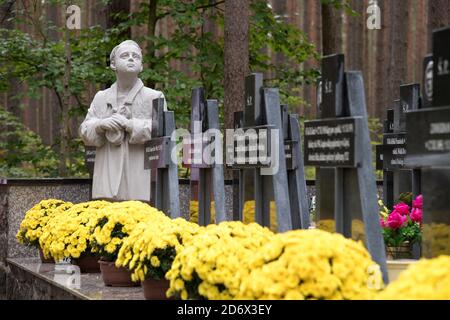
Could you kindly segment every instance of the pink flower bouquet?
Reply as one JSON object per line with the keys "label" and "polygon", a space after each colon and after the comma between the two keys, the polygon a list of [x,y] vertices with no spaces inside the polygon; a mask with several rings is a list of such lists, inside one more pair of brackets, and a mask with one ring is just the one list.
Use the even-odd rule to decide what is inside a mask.
{"label": "pink flower bouquet", "polygon": [[380,224],[383,230],[384,239],[386,246],[393,247],[397,247],[408,242],[410,245],[421,241],[421,231],[423,215],[423,197],[420,195],[413,199],[411,194],[401,194],[400,200],[389,214],[380,218]]}

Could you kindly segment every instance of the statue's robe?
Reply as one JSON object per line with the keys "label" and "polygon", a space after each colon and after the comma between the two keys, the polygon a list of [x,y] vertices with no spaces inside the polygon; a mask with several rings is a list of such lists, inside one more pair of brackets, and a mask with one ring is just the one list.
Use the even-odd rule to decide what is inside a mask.
{"label": "statue's robe", "polygon": [[[98,92],[95,96],[85,119],[80,127],[80,135],[86,146],[96,147],[96,153],[93,178],[92,199],[135,200],[150,201],[150,170],[144,170],[144,143],[151,139],[151,126],[152,103],[154,99],[165,97],[162,92],[145,87],[139,78],[127,96],[123,105],[117,106],[117,86],[115,82],[110,88]],[[132,120],[132,132],[122,130],[115,132],[110,131],[102,132],[97,128],[100,120],[111,116],[115,113],[120,113]]]}

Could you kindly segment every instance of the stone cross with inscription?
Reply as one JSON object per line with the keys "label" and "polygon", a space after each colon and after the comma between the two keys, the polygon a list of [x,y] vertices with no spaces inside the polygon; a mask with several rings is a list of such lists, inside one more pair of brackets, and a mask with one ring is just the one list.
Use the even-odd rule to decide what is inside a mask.
{"label": "stone cross with inscription", "polygon": [[[334,168],[335,174],[334,216],[332,220],[335,225],[334,229],[345,236],[364,241],[374,261],[380,265],[385,283],[388,281],[384,243],[379,222],[379,210],[377,200],[377,190],[371,154],[371,144],[368,123],[363,78],[360,71],[345,72],[342,79],[335,74],[343,72],[344,56],[340,54],[324,57],[323,65],[328,67],[322,73],[322,102],[321,111],[323,120],[305,121],[305,165],[330,168]],[[319,229],[323,224],[323,220],[318,223]]]}
{"label": "stone cross with inscription", "polygon": [[175,142],[171,140],[171,136],[175,129],[175,120],[173,111],[164,111],[164,99],[163,98],[153,100],[152,111],[152,139],[145,143],[145,152],[144,169],[151,169],[151,194],[150,201],[151,205],[159,209],[172,218],[176,218],[181,217],[179,198],[178,169],[177,164],[171,161],[171,151],[175,146]]}
{"label": "stone cross with inscription", "polygon": [[[423,200],[423,228],[422,253],[424,257],[431,258],[450,254],[450,208],[448,198],[450,191],[450,96],[449,92],[450,84],[450,27],[433,31],[433,58],[432,103],[419,110],[407,112],[406,116],[407,136],[408,141],[406,162],[407,166],[423,168],[421,177]],[[429,80],[424,85],[430,87]]]}
{"label": "stone cross with inscription", "polygon": [[205,100],[205,93],[203,88],[196,88],[192,90],[191,113],[191,134],[184,142],[183,159],[184,165],[190,167],[191,171],[191,180],[193,175],[198,175],[198,183],[191,183],[191,195],[192,199],[198,200],[198,223],[201,225],[207,225],[211,223],[211,207],[213,200],[216,224],[226,220],[225,203],[224,170],[223,172],[223,156],[222,137],[219,131],[219,122],[218,105],[217,100]]}
{"label": "stone cross with inscription", "polygon": [[263,88],[263,75],[258,72],[247,77],[245,83],[245,107],[242,117],[243,121],[239,121],[239,114],[235,114],[235,126],[244,125],[229,136],[227,135],[226,145],[227,155],[227,165],[233,169],[240,170],[239,179],[240,188],[239,204],[235,206],[241,211],[233,216],[242,217],[246,201],[255,201],[255,221],[264,226],[270,226],[271,201],[275,206],[278,231],[282,232],[293,229],[293,219],[291,213],[288,178],[284,145],[285,141],[283,134],[282,116],[278,89],[268,88]]}

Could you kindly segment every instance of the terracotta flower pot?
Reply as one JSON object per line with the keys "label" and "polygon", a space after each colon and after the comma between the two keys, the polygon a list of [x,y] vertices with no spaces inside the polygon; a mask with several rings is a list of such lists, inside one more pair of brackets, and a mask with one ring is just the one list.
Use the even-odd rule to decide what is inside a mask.
{"label": "terracotta flower pot", "polygon": [[122,267],[118,269],[115,265],[115,262],[110,262],[99,260],[98,263],[99,263],[102,276],[105,286],[122,287],[131,287],[138,286],[141,284],[137,282],[132,282],[131,277],[131,272],[126,269]]}
{"label": "terracotta flower pot", "polygon": [[53,258],[52,257],[48,258],[45,258],[45,257],[41,248],[39,248],[39,256],[42,263],[50,263],[54,264],[55,262]]}
{"label": "terracotta flower pot", "polygon": [[100,271],[99,258],[92,255],[86,254],[88,255],[81,255],[80,258],[76,259],[72,259],[72,263],[76,265],[80,268],[80,272],[83,273],[99,273]]}
{"label": "terracotta flower pot", "polygon": [[148,300],[172,300],[168,298],[167,299],[166,293],[170,286],[170,281],[164,279],[158,280],[150,279],[146,279],[146,280],[142,282],[142,285],[145,299]]}
{"label": "terracotta flower pot", "polygon": [[404,244],[394,247],[387,246],[386,249],[386,253],[387,259],[393,260],[404,259],[412,259],[412,245],[409,243],[404,243]]}

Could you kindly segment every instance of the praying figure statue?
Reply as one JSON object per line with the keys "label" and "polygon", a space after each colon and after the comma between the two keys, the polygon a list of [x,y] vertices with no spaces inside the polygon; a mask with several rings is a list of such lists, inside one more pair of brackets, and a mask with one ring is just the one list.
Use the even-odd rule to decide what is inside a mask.
{"label": "praying figure statue", "polygon": [[[151,126],[152,100],[165,97],[162,92],[146,87],[138,76],[143,69],[142,60],[142,52],[138,44],[131,40],[126,40],[114,48],[110,55],[110,66],[116,75],[116,81],[111,87],[96,94],[91,104],[86,117],[80,127],[80,135],[86,146],[96,147],[96,153],[93,178],[92,199],[125,200],[133,200],[150,201],[150,170],[144,170],[144,144],[151,139]],[[167,109],[166,102],[163,107]]]}

